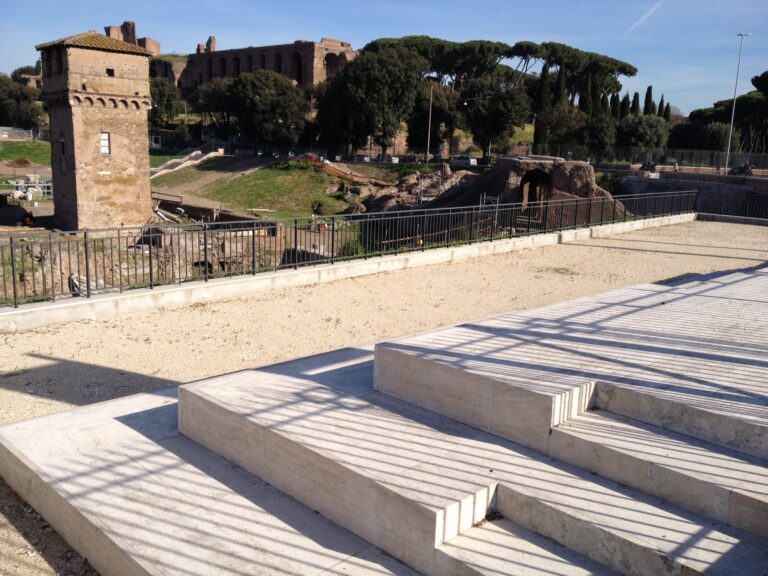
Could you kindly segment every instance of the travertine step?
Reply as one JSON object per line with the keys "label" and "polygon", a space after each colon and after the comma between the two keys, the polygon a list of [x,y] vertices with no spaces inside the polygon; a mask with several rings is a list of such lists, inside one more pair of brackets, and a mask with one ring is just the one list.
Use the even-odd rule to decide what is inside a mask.
{"label": "travertine step", "polygon": [[561,425],[553,430],[550,454],[554,457],[665,500],[761,536],[768,539],[768,462],[748,456],[683,435],[603,411],[597,411],[583,414]]}
{"label": "travertine step", "polygon": [[765,576],[768,572],[768,541],[607,480],[389,396],[373,392],[350,394],[331,391],[308,379],[256,372],[182,386],[180,396],[180,432],[240,465],[426,575],[443,576],[466,574],[466,566],[450,572],[440,560],[439,545],[467,532],[491,509],[512,521],[614,570],[633,575],[697,574]]}
{"label": "travertine step", "polygon": [[459,563],[463,569],[462,574],[469,576],[586,576],[590,575],[603,576],[616,576],[617,573],[548,539],[527,530],[506,519],[502,518],[478,525],[439,547],[438,552],[443,562]]}
{"label": "travertine step", "polygon": [[765,297],[768,275],[763,271],[705,278],[679,286],[641,285],[526,312],[506,314],[376,345],[374,387],[381,391],[548,454],[550,429],[594,406],[763,458],[768,460],[768,323],[754,320],[768,316],[768,302]]}
{"label": "travertine step", "polygon": [[749,418],[751,400],[759,404],[765,402],[765,395],[751,397],[740,393],[732,394],[737,403],[733,409],[723,412],[721,407],[705,396],[691,403],[681,401],[675,394],[663,389],[647,389],[598,381],[595,385],[593,404],[603,410],[629,417],[638,421],[657,426],[762,459],[768,460],[768,426],[763,418]]}

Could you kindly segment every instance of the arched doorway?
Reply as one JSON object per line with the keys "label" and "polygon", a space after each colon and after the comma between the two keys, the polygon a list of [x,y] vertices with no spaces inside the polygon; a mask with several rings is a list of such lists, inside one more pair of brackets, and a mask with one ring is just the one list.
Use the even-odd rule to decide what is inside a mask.
{"label": "arched doorway", "polygon": [[550,175],[542,169],[534,169],[527,172],[521,179],[520,186],[521,201],[523,205],[523,210],[527,209],[529,203],[536,203],[548,200],[550,197],[552,189],[552,180]]}
{"label": "arched doorway", "polygon": [[304,78],[303,75],[303,60],[301,56],[298,52],[294,52],[291,57],[291,66],[293,74],[293,77],[300,86],[303,85]]}

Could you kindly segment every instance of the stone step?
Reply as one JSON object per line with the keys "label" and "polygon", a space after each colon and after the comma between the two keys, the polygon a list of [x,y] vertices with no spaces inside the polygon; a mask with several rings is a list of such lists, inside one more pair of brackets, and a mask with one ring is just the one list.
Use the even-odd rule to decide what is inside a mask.
{"label": "stone step", "polygon": [[[492,370],[473,371],[471,364],[481,358],[471,359],[467,351],[466,362],[447,361],[440,352],[423,354],[410,349],[407,344],[383,343],[375,347],[374,384],[377,391],[389,395],[546,454],[549,450],[551,428],[589,409],[594,395],[594,383],[583,379],[569,379],[565,382],[553,382],[542,385],[516,377],[510,379]],[[455,329],[457,341],[469,336],[459,327]]]}
{"label": "stone step", "polygon": [[651,390],[599,381],[595,384],[594,406],[606,411],[626,416],[635,420],[684,434],[688,436],[763,459],[768,461],[768,427],[764,419],[757,418],[749,419],[749,396],[742,398],[744,403],[732,410],[723,411],[721,405],[711,406],[712,402],[705,396],[694,403],[682,402],[674,395],[662,389]]}
{"label": "stone step", "polygon": [[466,567],[441,563],[440,546],[467,532],[490,511],[496,511],[513,522],[612,569],[631,575],[701,574],[766,576],[768,565],[768,541],[639,492],[395,398],[374,392],[346,394],[324,388],[312,379],[255,372],[180,387],[180,432],[251,472],[412,567],[431,576],[466,575]]}
{"label": "stone step", "polygon": [[[430,431],[428,424],[440,418],[417,408],[427,418],[418,423],[360,398],[285,377],[253,372],[242,381],[222,387],[202,382],[181,387],[179,397],[179,429],[182,434],[233,462],[350,531],[421,571],[430,571],[435,547],[482,521],[491,510],[496,484],[493,479],[480,477],[436,478],[425,475],[418,465],[438,457],[446,448],[422,459],[421,453],[431,440],[442,435]],[[300,389],[301,383],[310,385],[305,391]],[[415,410],[404,403],[405,410]]]}
{"label": "stone step", "polygon": [[553,430],[550,454],[554,457],[641,491],[768,539],[768,462],[686,436],[604,411],[595,411],[583,414],[561,425]]}
{"label": "stone step", "polygon": [[525,529],[507,519],[499,518],[474,527],[438,548],[438,554],[442,562],[449,564],[459,564],[462,568],[462,574],[469,576],[506,576],[513,575],[536,576],[616,576],[618,573],[549,540]]}

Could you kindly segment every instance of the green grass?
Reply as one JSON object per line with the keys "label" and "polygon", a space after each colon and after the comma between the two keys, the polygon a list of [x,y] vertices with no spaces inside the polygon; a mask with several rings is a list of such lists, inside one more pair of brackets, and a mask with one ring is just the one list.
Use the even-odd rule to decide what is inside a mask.
{"label": "green grass", "polygon": [[160,188],[167,188],[174,187],[195,182],[206,176],[207,173],[214,170],[226,170],[232,165],[243,160],[240,158],[227,156],[212,159],[197,165],[185,168],[159,176],[151,181],[153,187]]}
{"label": "green grass", "polygon": [[595,173],[595,178],[596,184],[609,192],[613,195],[618,195],[623,193],[623,180],[625,175],[621,173],[613,173],[599,172],[599,171]]}
{"label": "green grass", "polygon": [[534,124],[526,124],[522,127],[515,127],[514,132],[511,138],[512,143],[515,144],[523,143],[532,144],[534,137]]}
{"label": "green grass", "polygon": [[173,151],[165,150],[150,150],[150,168],[156,168],[160,166],[166,162],[170,160],[180,158],[184,156]]}
{"label": "green grass", "polygon": [[51,148],[49,142],[33,141],[26,141],[22,142],[4,142],[0,143],[0,160],[13,160],[23,158],[35,163],[50,167],[51,165]]}
{"label": "green grass", "polygon": [[428,174],[433,172],[439,168],[439,164],[420,164],[406,163],[402,164],[380,163],[350,163],[345,165],[352,171],[363,176],[378,178],[396,183],[400,178],[416,172],[423,174]]}
{"label": "green grass", "polygon": [[162,54],[152,59],[159,60],[171,62],[187,63],[188,59],[187,55],[182,55],[173,53],[175,54]]}
{"label": "green grass", "polygon": [[279,165],[259,170],[244,176],[238,176],[218,181],[205,188],[199,195],[219,202],[237,210],[256,209],[260,208],[276,211],[268,216],[279,218],[305,216],[311,215],[318,202],[322,204],[322,213],[329,215],[343,212],[348,207],[341,194],[326,194],[325,190],[330,185],[335,183],[339,180],[315,168],[296,164],[288,168]]}

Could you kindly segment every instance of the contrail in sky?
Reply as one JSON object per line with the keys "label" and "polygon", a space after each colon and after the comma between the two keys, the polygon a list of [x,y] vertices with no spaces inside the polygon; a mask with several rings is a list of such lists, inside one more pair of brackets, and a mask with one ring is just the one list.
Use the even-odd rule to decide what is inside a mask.
{"label": "contrail in sky", "polygon": [[664,0],[658,0],[643,15],[630,26],[624,34],[623,37],[627,37],[633,30],[639,26],[644,22],[657,11],[662,4]]}

